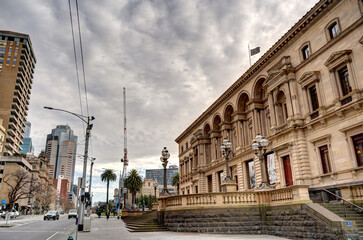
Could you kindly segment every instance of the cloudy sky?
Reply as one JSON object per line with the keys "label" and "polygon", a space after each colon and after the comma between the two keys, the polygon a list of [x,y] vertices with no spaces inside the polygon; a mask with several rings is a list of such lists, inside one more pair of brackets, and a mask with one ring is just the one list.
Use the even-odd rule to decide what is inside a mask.
{"label": "cloudy sky", "polygon": [[[318,0],[292,0],[288,1],[268,0],[219,0],[136,0],[132,1],[120,0],[88,0],[79,2],[80,20],[88,95],[89,114],[95,116],[90,155],[96,158],[94,168],[93,189],[95,201],[105,201],[106,188],[99,178],[103,168],[122,169],[120,159],[123,155],[123,137],[122,88],[126,86],[127,96],[128,148],[130,164],[128,170],[135,168],[144,176],[145,169],[161,168],[160,158],[162,147],[167,146],[171,153],[170,162],[177,165],[178,147],[174,140],[216,99],[249,68],[247,45],[261,48],[261,53],[252,58],[253,63],[265,52],[315,4]],[[80,120],[71,115],[45,110],[42,106],[50,106],[80,113],[81,111],[73,49],[68,0],[0,0],[0,29],[26,33],[30,35],[37,60],[30,103],[28,119],[32,124],[32,136],[36,155],[45,147],[46,135],[58,124],[69,124],[79,137],[78,154],[84,154],[84,129]],[[77,44],[77,56],[79,60],[78,29],[75,12],[75,0],[71,0]],[[80,73],[83,113],[86,114],[85,98],[82,73]],[[83,162],[78,157],[76,165],[76,177],[81,175]],[[117,187],[115,182],[110,189]],[[82,63],[78,62],[79,70]]]}

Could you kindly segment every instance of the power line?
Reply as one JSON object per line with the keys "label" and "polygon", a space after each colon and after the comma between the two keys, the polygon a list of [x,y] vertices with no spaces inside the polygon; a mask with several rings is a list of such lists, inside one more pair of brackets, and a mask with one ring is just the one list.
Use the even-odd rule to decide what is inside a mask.
{"label": "power line", "polygon": [[[78,92],[80,104],[81,115],[83,115],[82,99],[81,94],[80,84],[79,77],[79,72],[78,68],[77,57],[75,41],[74,32],[72,16],[71,4],[70,0],[68,0],[69,6],[70,19],[71,27],[72,37],[73,45],[74,57],[76,70],[77,82],[78,88]],[[84,135],[85,133],[85,126],[83,122],[82,121],[83,129]]]}
{"label": "power line", "polygon": [[76,0],[76,8],[77,16],[78,26],[79,36],[80,46],[81,58],[83,74],[84,87],[86,103],[87,112],[87,116],[89,116],[89,110],[88,103],[87,90],[86,79],[85,72],[84,61],[83,52],[83,48],[81,34],[81,30],[79,17],[78,0]]}

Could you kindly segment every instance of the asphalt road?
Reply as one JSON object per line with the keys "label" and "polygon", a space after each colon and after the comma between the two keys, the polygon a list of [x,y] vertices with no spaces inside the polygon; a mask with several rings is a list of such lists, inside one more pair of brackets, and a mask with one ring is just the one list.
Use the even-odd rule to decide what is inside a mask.
{"label": "asphalt road", "polygon": [[16,240],[20,239],[35,240],[51,240],[66,239],[75,231],[76,227],[75,223],[75,219],[67,219],[67,215],[61,215],[60,220],[50,220],[36,219],[28,221],[14,220],[15,226],[10,228],[0,228],[0,240]]}

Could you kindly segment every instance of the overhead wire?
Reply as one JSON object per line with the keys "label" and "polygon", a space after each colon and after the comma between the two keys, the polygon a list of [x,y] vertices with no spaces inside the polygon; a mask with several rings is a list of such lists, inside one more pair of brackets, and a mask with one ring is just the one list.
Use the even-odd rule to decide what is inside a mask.
{"label": "overhead wire", "polygon": [[[71,4],[70,0],[68,0],[69,9],[70,17],[71,28],[73,45],[74,57],[75,62],[76,74],[78,88],[78,92],[80,104],[81,115],[83,115],[83,109],[81,91],[80,82],[79,78],[79,74],[77,58],[77,54],[75,40],[73,22]],[[84,135],[86,134],[85,131],[85,127],[84,122],[82,122],[83,128],[82,127]]]}
{"label": "overhead wire", "polygon": [[78,25],[79,36],[80,46],[81,59],[82,65],[83,76],[84,86],[85,96],[87,111],[87,116],[89,116],[89,110],[88,103],[87,90],[86,79],[84,63],[83,47],[81,34],[81,30],[79,16],[78,0],[75,0],[76,5],[76,9]]}

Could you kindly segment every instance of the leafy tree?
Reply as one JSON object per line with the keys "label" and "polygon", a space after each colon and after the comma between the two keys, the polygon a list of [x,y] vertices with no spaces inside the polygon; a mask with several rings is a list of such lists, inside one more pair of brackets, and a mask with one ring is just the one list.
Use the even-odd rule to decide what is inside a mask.
{"label": "leafy tree", "polygon": [[32,198],[36,195],[41,191],[41,187],[39,183],[36,179],[32,179],[31,174],[27,171],[24,169],[20,169],[10,174],[6,174],[3,179],[3,183],[7,185],[9,204],[12,205],[19,200],[28,198]]}
{"label": "leafy tree", "polygon": [[[144,195],[142,196],[141,196],[137,198],[136,199],[136,204],[137,204],[141,206],[144,204],[145,207],[149,208],[154,201],[155,203],[155,196],[152,196],[151,194],[151,199],[149,195]],[[149,201],[151,200],[151,202]]]}
{"label": "leafy tree", "polygon": [[132,195],[132,204],[135,204],[136,202],[136,193],[140,191],[142,187],[142,180],[137,171],[138,170],[133,169],[129,172],[128,176],[125,181],[125,185]]}
{"label": "leafy tree", "polygon": [[179,195],[179,172],[176,172],[174,176],[173,176],[171,180],[172,186],[176,186],[177,188],[177,195]]}
{"label": "leafy tree", "polygon": [[108,199],[109,197],[109,182],[112,181],[116,181],[116,174],[112,171],[114,170],[108,169],[106,169],[101,175],[101,181],[106,182],[107,182],[107,188],[106,203],[110,202],[109,201]]}

